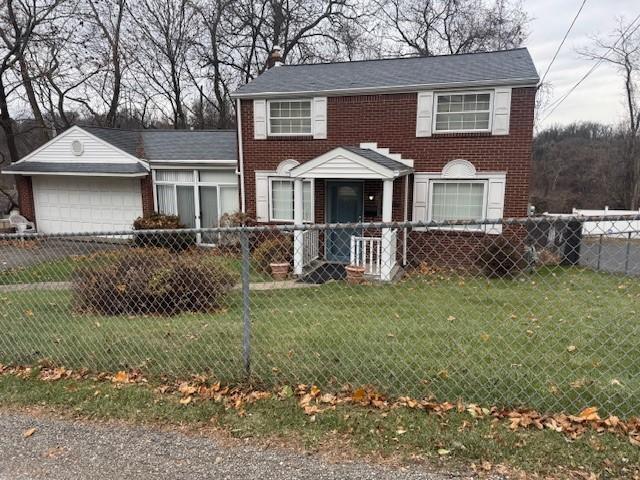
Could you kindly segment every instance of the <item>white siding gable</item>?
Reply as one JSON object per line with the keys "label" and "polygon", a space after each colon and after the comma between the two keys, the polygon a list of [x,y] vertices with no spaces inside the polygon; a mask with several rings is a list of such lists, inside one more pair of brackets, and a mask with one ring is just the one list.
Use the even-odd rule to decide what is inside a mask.
{"label": "white siding gable", "polygon": [[[90,163],[139,163],[138,159],[83,130],[79,127],[73,127],[59,135],[21,160],[21,162],[41,162],[56,163],[67,162]],[[81,155],[75,155],[72,150],[72,145],[74,141],[80,142],[83,148]]]}

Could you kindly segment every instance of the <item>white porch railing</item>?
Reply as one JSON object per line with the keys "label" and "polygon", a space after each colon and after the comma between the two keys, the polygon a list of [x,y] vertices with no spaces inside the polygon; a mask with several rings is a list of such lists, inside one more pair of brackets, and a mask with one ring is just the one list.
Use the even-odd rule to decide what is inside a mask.
{"label": "white porch railing", "polygon": [[302,250],[303,248],[302,257],[302,265],[303,267],[308,265],[319,257],[319,230],[306,230],[302,232]]}
{"label": "white porch railing", "polygon": [[365,274],[378,277],[382,280],[390,280],[392,270],[396,263],[397,230],[393,229],[383,229],[382,237],[352,236],[351,239],[350,262],[351,264],[365,267]]}

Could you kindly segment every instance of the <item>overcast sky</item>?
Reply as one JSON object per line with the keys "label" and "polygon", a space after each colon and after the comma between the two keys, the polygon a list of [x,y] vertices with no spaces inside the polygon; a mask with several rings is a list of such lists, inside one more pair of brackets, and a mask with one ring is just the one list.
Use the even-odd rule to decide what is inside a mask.
{"label": "overcast sky", "polygon": [[[616,17],[623,15],[628,22],[640,13],[640,2],[636,0],[587,0],[586,4],[547,77],[547,81],[551,82],[553,99],[559,98],[579,80],[592,66],[592,62],[579,56],[577,50],[589,46],[593,35],[609,35],[616,25]],[[608,123],[618,122],[624,113],[622,78],[611,65],[602,64],[540,125],[544,127],[556,124],[564,124],[576,121],[592,120]],[[526,43],[531,53],[541,77],[583,0],[525,0],[524,6],[531,18],[530,35]],[[544,111],[540,118],[544,118],[546,114]]]}

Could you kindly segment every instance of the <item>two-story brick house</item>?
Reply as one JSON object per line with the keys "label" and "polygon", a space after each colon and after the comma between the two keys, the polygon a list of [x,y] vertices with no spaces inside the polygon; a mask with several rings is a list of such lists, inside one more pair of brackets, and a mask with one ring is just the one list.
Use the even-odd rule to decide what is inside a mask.
{"label": "two-story brick house", "polygon": [[[505,217],[521,217],[527,215],[536,87],[539,79],[528,50],[522,49],[474,54],[303,65],[282,65],[275,59],[273,67],[232,94],[237,103],[238,145],[242,209],[262,223],[325,223],[375,221],[423,221],[497,219]],[[348,262],[354,258],[349,233],[328,233],[324,239],[311,232],[297,232],[295,273],[317,256],[333,262]],[[380,233],[383,254],[379,277],[388,280],[406,242],[392,229],[383,229]],[[477,227],[482,234],[500,234],[500,226]]]}

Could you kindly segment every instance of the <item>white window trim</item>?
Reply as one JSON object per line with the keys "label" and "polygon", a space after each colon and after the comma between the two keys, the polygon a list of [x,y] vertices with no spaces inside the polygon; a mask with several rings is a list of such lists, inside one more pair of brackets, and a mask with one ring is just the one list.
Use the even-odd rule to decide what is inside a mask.
{"label": "white window trim", "polygon": [[217,200],[218,220],[221,218],[220,210],[221,200],[221,188],[234,188],[238,190],[238,183],[200,181],[200,173],[203,169],[184,169],[176,168],[171,170],[192,171],[192,181],[173,181],[157,180],[155,170],[152,171],[153,183],[154,211],[159,212],[157,193],[157,185],[164,185],[172,186],[174,191],[174,209],[177,215],[178,210],[177,201],[177,186],[192,186],[194,194],[195,224],[195,228],[201,228],[200,195],[200,187],[216,187]]}
{"label": "white window trim", "polygon": [[[274,175],[268,177],[268,208],[269,220],[270,222],[289,223],[294,223],[294,219],[279,219],[274,217],[273,214],[272,185],[273,181],[286,181],[291,182],[293,187],[294,180],[290,177],[286,177]],[[303,183],[309,183],[311,187],[311,206],[310,204],[311,215],[310,219],[303,219],[303,223],[308,224],[313,223],[315,218],[315,187],[313,179],[302,179]],[[304,202],[304,195],[303,200]]]}
{"label": "white window trim", "polygon": [[[297,136],[304,137],[313,137],[313,98],[283,98],[281,99],[268,100],[266,105],[267,113],[266,111],[267,123],[267,137],[293,137]],[[276,133],[272,132],[271,123],[271,103],[274,102],[278,103],[285,102],[304,102],[309,102],[310,110],[309,121],[310,119],[310,131],[307,133]],[[305,117],[279,117],[282,118],[307,118]]]}
{"label": "white window trim", "polygon": [[[492,131],[494,104],[494,90],[471,90],[469,91],[446,91],[434,93],[433,100],[433,109],[432,132],[434,134],[469,133],[491,133]],[[490,94],[488,116],[489,114],[488,128],[484,129],[470,129],[448,130],[436,130],[438,111],[437,112],[438,98],[442,96],[461,95],[465,95],[467,94]],[[453,113],[484,113],[484,111],[474,111],[472,112],[450,112]]]}
{"label": "white window trim", "polygon": [[[431,223],[433,216],[433,204],[434,184],[439,183],[474,183],[483,185],[483,194],[482,217],[475,220],[482,221],[486,220],[487,215],[489,178],[447,178],[439,177],[437,178],[429,178],[428,183],[428,202],[427,221]],[[469,232],[484,232],[484,226],[470,224],[465,226],[435,227],[434,229],[446,231],[458,231],[463,230]]]}

